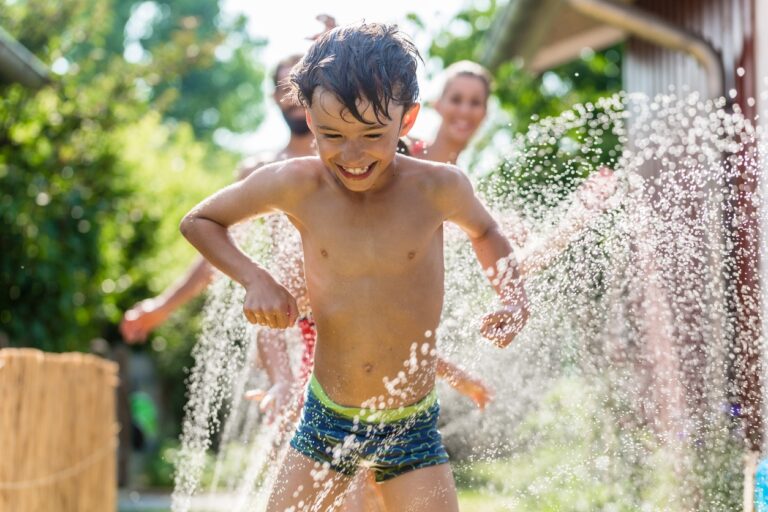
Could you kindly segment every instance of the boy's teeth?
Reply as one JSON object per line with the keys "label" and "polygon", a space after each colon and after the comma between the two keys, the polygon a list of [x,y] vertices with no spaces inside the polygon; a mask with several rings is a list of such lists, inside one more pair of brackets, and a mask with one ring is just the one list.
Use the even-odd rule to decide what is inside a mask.
{"label": "boy's teeth", "polygon": [[364,174],[367,170],[367,167],[361,168],[344,167],[345,171],[351,174],[358,175]]}

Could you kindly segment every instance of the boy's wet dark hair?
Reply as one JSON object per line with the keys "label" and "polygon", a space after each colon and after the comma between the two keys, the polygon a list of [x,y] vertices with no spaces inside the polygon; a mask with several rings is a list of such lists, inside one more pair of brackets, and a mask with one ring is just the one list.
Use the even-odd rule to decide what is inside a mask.
{"label": "boy's wet dark hair", "polygon": [[394,25],[364,22],[335,28],[322,35],[310,48],[302,59],[291,71],[290,81],[299,102],[306,107],[311,107],[313,93],[318,86],[334,94],[354,118],[366,124],[374,124],[364,120],[357,104],[361,98],[371,103],[376,120],[390,119],[389,110],[390,101],[403,105],[405,111],[418,101],[419,89],[416,74],[419,53],[412,41]]}

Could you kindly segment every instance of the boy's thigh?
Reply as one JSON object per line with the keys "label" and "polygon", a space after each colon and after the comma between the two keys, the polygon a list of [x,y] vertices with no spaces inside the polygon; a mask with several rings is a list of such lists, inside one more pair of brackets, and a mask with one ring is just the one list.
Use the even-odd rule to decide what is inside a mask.
{"label": "boy's thigh", "polygon": [[273,488],[270,495],[267,508],[268,512],[283,512],[287,510],[298,512],[331,511],[338,510],[343,495],[351,482],[351,478],[329,469],[324,469],[321,464],[298,452],[294,448],[289,448],[284,458]]}
{"label": "boy's thigh", "polygon": [[387,510],[384,505],[380,493],[379,486],[376,482],[373,474],[369,469],[361,468],[352,480],[348,489],[343,498],[343,505],[339,512],[384,512]]}
{"label": "boy's thigh", "polygon": [[378,484],[381,495],[388,511],[409,512],[458,512],[458,501],[450,464],[446,463],[413,470]]}

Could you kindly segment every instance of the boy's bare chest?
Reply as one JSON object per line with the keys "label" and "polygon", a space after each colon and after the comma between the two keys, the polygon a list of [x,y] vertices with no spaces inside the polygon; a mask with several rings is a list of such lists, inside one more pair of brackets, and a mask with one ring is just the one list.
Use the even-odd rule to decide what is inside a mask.
{"label": "boy's bare chest", "polygon": [[412,267],[435,250],[436,246],[442,244],[442,218],[439,213],[425,204],[409,204],[405,202],[352,204],[340,202],[316,206],[303,222],[304,226],[302,237],[306,262],[315,266],[327,267],[342,275],[397,273]]}

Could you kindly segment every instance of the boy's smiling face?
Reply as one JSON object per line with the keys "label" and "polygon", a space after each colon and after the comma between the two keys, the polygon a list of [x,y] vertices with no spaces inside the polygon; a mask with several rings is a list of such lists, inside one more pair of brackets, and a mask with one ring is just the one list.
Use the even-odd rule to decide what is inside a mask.
{"label": "boy's smiling face", "polygon": [[418,103],[404,112],[404,106],[391,102],[389,106],[390,120],[383,116],[379,120],[375,116],[372,105],[366,100],[358,100],[358,109],[364,120],[372,124],[364,123],[355,118],[344,106],[335,95],[319,86],[313,93],[312,106],[307,109],[307,120],[317,140],[318,154],[328,169],[334,174],[344,187],[354,192],[365,192],[380,188],[388,182],[392,175],[390,168],[396,153],[398,139],[407,134],[415,121],[419,108]]}

